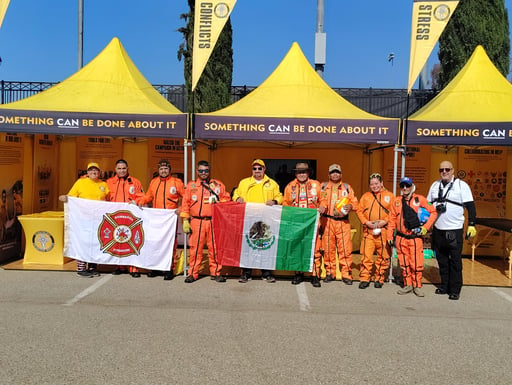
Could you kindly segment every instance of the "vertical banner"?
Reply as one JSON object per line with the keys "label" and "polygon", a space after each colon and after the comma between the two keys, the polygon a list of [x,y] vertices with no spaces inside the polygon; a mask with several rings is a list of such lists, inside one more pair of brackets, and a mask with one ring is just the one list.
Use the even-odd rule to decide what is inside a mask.
{"label": "vertical banner", "polygon": [[193,92],[213,50],[220,34],[232,11],[237,0],[210,1],[196,0],[195,3],[193,47],[192,70],[192,90]]}
{"label": "vertical banner", "polygon": [[[458,164],[463,166],[458,168],[457,177],[467,182],[472,191],[476,207],[477,217],[490,218],[505,218],[506,192],[507,147],[480,147],[476,148],[464,147],[459,147],[458,152]],[[475,250],[475,255],[492,256],[499,256],[503,255],[504,249],[503,232],[493,231]],[[471,254],[471,249],[469,244],[465,241],[463,254]],[[489,228],[484,231],[491,231]]]}
{"label": "vertical banner", "polygon": [[409,94],[413,85],[426,62],[459,2],[460,1],[418,0],[414,0],[412,19],[410,58],[408,88]]}
{"label": "vertical banner", "polygon": [[16,134],[2,133],[0,136],[0,187],[1,191],[0,212],[0,262],[1,262],[21,257],[21,249],[22,229],[17,217],[22,214],[23,204],[22,200],[23,194],[23,154],[24,150],[23,137]]}
{"label": "vertical banner", "polygon": [[114,175],[115,173],[115,161],[123,157],[123,142],[121,138],[117,138],[97,136],[90,137],[86,136],[80,136],[76,138],[77,148],[77,161],[78,173],[77,177],[86,174],[86,167],[89,162],[97,162],[101,168],[102,174],[101,178],[105,180]]}
{"label": "vertical banner", "polygon": [[56,171],[58,168],[58,149],[55,135],[43,135],[34,135],[34,142],[33,187],[33,210],[35,214],[44,211],[52,211],[57,209],[57,191],[56,182],[57,184]]}
{"label": "vertical banner", "polygon": [[[416,193],[426,196],[433,181],[429,180],[430,172],[431,146],[419,146],[407,145],[407,154],[405,170],[405,176],[411,177],[416,187]],[[393,176],[394,154],[394,148],[388,148],[384,150],[384,173],[383,177],[385,186],[388,190],[393,191]],[[398,180],[400,179],[401,171],[401,161],[399,157],[398,166]]]}
{"label": "vertical banner", "polygon": [[184,139],[171,139],[149,138],[148,141],[148,172],[149,180],[156,176],[154,173],[158,171],[157,166],[160,159],[168,159],[171,164],[171,174],[178,177],[183,180],[184,174]]}
{"label": "vertical banner", "polygon": [[2,24],[8,7],[10,2],[10,0],[0,0],[0,28]]}

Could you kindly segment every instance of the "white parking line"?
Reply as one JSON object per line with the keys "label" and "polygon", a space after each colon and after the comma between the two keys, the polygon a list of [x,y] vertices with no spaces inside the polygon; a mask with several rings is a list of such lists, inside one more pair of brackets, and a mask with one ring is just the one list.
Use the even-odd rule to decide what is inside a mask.
{"label": "white parking line", "polygon": [[91,294],[95,291],[100,287],[110,280],[113,276],[109,274],[110,275],[105,275],[103,276],[92,285],[88,288],[84,290],[80,293],[70,300],[63,304],[65,306],[71,306],[73,305],[82,299]]}
{"label": "white parking line", "polygon": [[489,289],[503,298],[508,301],[512,303],[512,296],[502,291],[495,287],[490,287]]}
{"label": "white parking line", "polygon": [[303,282],[302,284],[296,285],[296,288],[298,296],[300,308],[301,311],[308,311],[311,309],[308,297],[306,292],[305,285]]}

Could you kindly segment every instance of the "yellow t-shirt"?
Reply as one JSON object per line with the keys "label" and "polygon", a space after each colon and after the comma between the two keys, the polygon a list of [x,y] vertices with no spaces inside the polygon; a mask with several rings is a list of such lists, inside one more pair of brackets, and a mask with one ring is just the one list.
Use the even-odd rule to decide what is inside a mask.
{"label": "yellow t-shirt", "polygon": [[86,199],[97,200],[105,200],[109,190],[106,182],[99,180],[93,181],[87,177],[85,178],[81,178],[76,181],[70,190],[67,195],[69,196],[82,198]]}

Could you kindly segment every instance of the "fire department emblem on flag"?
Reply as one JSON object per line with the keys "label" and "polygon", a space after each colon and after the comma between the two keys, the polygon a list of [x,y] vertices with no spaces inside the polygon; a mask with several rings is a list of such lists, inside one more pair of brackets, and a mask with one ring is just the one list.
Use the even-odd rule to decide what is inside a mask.
{"label": "fire department emblem on flag", "polygon": [[246,236],[246,241],[252,249],[267,250],[272,246],[275,241],[275,237],[270,230],[270,226],[266,224],[262,221],[258,221],[253,224],[250,229],[248,234]]}
{"label": "fire department emblem on flag", "polygon": [[134,254],[139,255],[140,251],[144,244],[144,231],[142,226],[143,222],[141,218],[136,217],[129,211],[125,210],[121,210],[113,213],[108,213],[104,215],[98,229],[98,238],[101,250],[106,253],[120,258],[127,257]]}

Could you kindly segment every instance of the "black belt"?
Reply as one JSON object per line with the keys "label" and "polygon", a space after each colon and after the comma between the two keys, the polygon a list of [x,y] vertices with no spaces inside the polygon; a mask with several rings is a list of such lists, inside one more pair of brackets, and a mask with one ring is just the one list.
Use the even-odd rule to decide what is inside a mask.
{"label": "black belt", "polygon": [[336,221],[348,220],[348,215],[341,217],[333,216],[326,214],[320,214],[324,217],[335,220]]}
{"label": "black belt", "polygon": [[398,231],[397,231],[396,235],[402,237],[406,239],[410,239],[421,238],[421,236],[420,235],[410,234],[405,234]]}
{"label": "black belt", "polygon": [[210,220],[213,218],[210,216],[193,216],[191,217],[195,219],[206,220]]}

